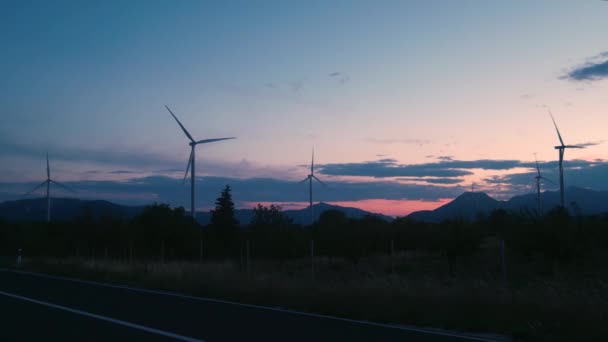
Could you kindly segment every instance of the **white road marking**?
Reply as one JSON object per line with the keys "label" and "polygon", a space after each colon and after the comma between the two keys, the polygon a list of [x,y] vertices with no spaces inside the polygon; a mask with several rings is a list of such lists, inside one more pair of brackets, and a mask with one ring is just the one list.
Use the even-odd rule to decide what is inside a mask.
{"label": "white road marking", "polygon": [[501,339],[496,339],[445,332],[399,325],[387,324],[351,319],[327,315],[311,313],[281,308],[256,305],[211,298],[199,297],[172,292],[137,288],[121,285],[116,285],[112,284],[66,277],[49,275],[40,273],[0,268],[1,271],[29,275],[58,280],[69,281],[79,283],[132,291],[144,293],[168,296],[185,299],[215,303],[225,304],[271,311],[286,313],[303,316],[327,319],[359,324],[423,333],[459,338],[464,340],[484,342],[504,342],[509,340]]}
{"label": "white road marking", "polygon": [[0,295],[9,297],[29,302],[42,305],[61,310],[70,312],[72,313],[89,317],[136,329],[155,334],[160,335],[182,341],[191,342],[205,342],[204,340],[196,339],[172,333],[136,324],[112,318],[84,311],[63,306],[42,301],[6,292],[0,290]]}

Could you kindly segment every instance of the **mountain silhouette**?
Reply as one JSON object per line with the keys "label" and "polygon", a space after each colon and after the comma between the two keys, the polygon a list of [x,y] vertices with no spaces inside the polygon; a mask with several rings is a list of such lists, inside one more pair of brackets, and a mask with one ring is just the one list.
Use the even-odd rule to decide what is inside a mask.
{"label": "mountain silhouette", "polygon": [[[55,221],[71,221],[85,216],[95,220],[105,217],[131,219],[143,211],[144,206],[125,206],[101,200],[84,200],[68,198],[52,198],[51,205],[51,219]],[[15,222],[23,222],[28,221],[37,222],[46,221],[46,198],[37,198],[4,202],[0,204],[0,218]],[[337,210],[343,212],[348,218],[360,218],[366,215],[374,215],[389,221],[394,218],[388,216],[372,213],[356,208],[336,206],[325,203],[313,204],[315,220],[324,212],[328,210]],[[294,223],[306,225],[310,223],[310,213],[308,208],[297,210],[286,210],[285,214],[292,219]],[[248,225],[253,216],[253,209],[236,209],[235,214],[241,225]],[[199,223],[205,225],[210,222],[211,212],[196,212],[196,218]]]}
{"label": "mountain silhouette", "polygon": [[[503,209],[513,213],[520,213],[524,212],[537,213],[537,194],[533,193],[515,196],[505,202],[494,199],[482,192],[465,192],[450,202],[434,210],[419,211],[411,213],[408,217],[415,220],[435,223],[450,219],[463,219],[471,222],[482,216],[486,216],[496,209]],[[566,188],[567,207],[571,215],[594,215],[608,213],[608,191],[598,191],[575,187]],[[559,205],[560,201],[559,191],[547,191],[541,193],[542,211],[546,212]]]}
{"label": "mountain silhouette", "polygon": [[449,219],[455,219],[457,218],[472,221],[477,219],[479,215],[483,215],[501,207],[501,202],[494,199],[482,192],[465,192],[450,202],[434,210],[419,211],[411,213],[408,217],[417,221],[434,222],[440,222]]}
{"label": "mountain silhouette", "polygon": [[[316,222],[322,213],[328,210],[335,210],[343,212],[348,218],[360,218],[366,215],[371,215],[379,217],[390,222],[393,218],[392,217],[380,214],[368,212],[357,208],[337,206],[321,202],[313,205],[313,212]],[[306,225],[310,224],[310,212],[308,207],[296,210],[286,210],[283,212],[297,224]],[[241,225],[245,225],[252,221],[253,215],[253,209],[235,209],[235,216]],[[197,221],[201,224],[205,225],[209,223],[211,218],[211,212],[197,212]]]}
{"label": "mountain silhouette", "polygon": [[[133,217],[142,212],[144,207],[124,206],[101,200],[84,200],[69,198],[51,198],[51,220],[62,221],[69,221],[86,216],[95,220],[105,217],[128,219]],[[12,201],[7,201],[0,204],[0,218],[10,221],[46,221],[46,211],[47,205],[46,198],[36,198],[34,199],[28,199]]]}

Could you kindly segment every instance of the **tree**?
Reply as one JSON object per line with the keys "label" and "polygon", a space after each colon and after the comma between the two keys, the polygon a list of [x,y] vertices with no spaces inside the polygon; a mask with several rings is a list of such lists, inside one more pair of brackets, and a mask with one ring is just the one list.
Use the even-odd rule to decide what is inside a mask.
{"label": "tree", "polygon": [[230,232],[234,231],[238,228],[239,222],[235,217],[235,212],[234,203],[232,199],[231,190],[230,186],[226,184],[226,187],[222,191],[220,197],[217,198],[215,204],[216,205],[214,210],[211,210],[211,226],[216,229],[226,232]]}
{"label": "tree", "polygon": [[290,218],[283,212],[281,207],[277,205],[271,204],[270,207],[266,207],[259,203],[253,210],[253,216],[251,221],[250,226],[254,227],[267,228],[282,228],[290,226],[292,223],[292,219]]}
{"label": "tree", "polygon": [[304,250],[307,248],[299,245],[298,234],[298,230],[294,229],[292,221],[282,210],[280,206],[272,204],[268,208],[259,203],[253,210],[253,215],[247,235],[257,247],[257,255],[266,257],[277,258],[283,261],[284,259],[298,256],[298,250]]}

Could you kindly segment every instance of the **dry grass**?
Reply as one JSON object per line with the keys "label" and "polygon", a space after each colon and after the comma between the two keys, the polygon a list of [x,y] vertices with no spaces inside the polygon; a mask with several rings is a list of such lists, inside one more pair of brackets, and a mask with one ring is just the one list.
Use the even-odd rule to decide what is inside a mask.
{"label": "dry grass", "polygon": [[408,324],[466,331],[499,333],[525,340],[568,341],[607,341],[608,335],[604,325],[608,322],[608,283],[597,279],[571,280],[562,275],[549,278],[530,278],[514,287],[506,288],[494,275],[474,276],[469,275],[447,276],[441,272],[425,272],[424,267],[412,265],[411,256],[401,255],[395,266],[397,273],[391,273],[390,257],[367,258],[356,265],[341,259],[316,258],[314,279],[308,259],[283,262],[271,261],[257,261],[248,269],[230,261],[197,263],[191,262],[124,262],[115,260],[43,259],[29,261],[25,267],[33,270],[97,280],[256,304],[267,305],[373,321]]}

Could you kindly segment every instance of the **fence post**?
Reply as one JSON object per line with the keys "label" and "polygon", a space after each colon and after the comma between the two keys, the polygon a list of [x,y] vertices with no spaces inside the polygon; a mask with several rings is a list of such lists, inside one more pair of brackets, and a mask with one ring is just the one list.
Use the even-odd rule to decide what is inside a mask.
{"label": "fence post", "polygon": [[503,285],[507,287],[507,263],[505,249],[505,243],[504,239],[505,238],[501,239],[501,264]]}
{"label": "fence post", "polygon": [[315,239],[311,240],[310,250],[311,254],[311,277],[312,281],[315,281],[315,249],[314,240]]}
{"label": "fence post", "polygon": [[165,258],[165,247],[164,240],[162,240],[161,243],[161,263],[164,264]]}
{"label": "fence post", "polygon": [[394,241],[392,238],[390,243],[391,255],[391,275],[394,275],[395,271],[395,266],[394,257],[395,253],[394,246]]}
{"label": "fence post", "polygon": [[247,271],[249,274],[250,270],[250,247],[249,240],[246,240],[246,265]]}
{"label": "fence post", "polygon": [[22,249],[20,248],[18,248],[17,253],[17,258],[16,263],[18,268],[19,267],[21,266],[22,258]]}
{"label": "fence post", "polygon": [[133,263],[133,243],[131,240],[129,243],[129,263]]}

